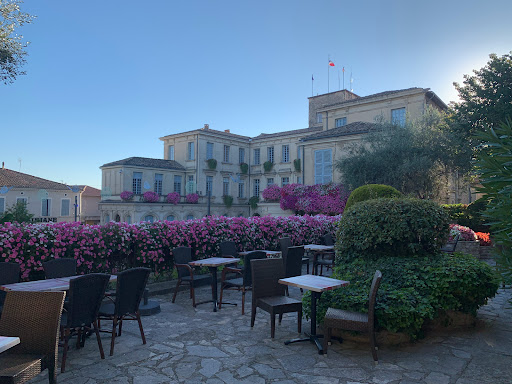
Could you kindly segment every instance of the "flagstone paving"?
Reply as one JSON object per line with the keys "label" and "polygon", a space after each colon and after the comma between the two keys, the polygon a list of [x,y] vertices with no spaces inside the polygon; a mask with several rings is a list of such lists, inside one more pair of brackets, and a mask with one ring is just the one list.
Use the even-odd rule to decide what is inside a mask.
{"label": "flagstone paving", "polygon": [[[376,367],[371,357],[368,344],[346,341],[342,344],[334,342],[326,356],[318,355],[313,344],[301,343],[285,346],[283,341],[297,336],[296,314],[285,315],[282,325],[276,327],[276,338],[271,341],[269,314],[258,312],[254,329],[250,328],[250,294],[247,295],[246,315],[242,316],[240,307],[226,306],[214,314],[210,303],[193,308],[187,291],[180,292],[175,304],[170,303],[171,294],[156,297],[161,303],[162,313],[142,318],[148,344],[142,345],[136,322],[125,322],[122,336],[116,339],[114,356],[108,356],[110,343],[108,334],[101,335],[107,358],[101,361],[95,337],[88,338],[83,349],[69,349],[66,372],[58,375],[58,383],[89,384],[101,383],[136,384],[167,383],[260,383],[399,384],[498,384],[512,383],[512,308],[507,302],[511,297],[512,289],[500,289],[498,295],[479,311],[477,326],[469,329],[442,329],[415,343],[399,346],[382,346],[378,351],[380,362]],[[241,303],[241,293],[230,291],[225,296],[227,301]],[[199,301],[207,299],[211,292],[206,287],[195,290]],[[37,384],[48,383],[45,373],[31,382]],[[290,287],[290,295],[300,297],[300,290]],[[309,321],[303,321],[303,330],[309,329]]]}

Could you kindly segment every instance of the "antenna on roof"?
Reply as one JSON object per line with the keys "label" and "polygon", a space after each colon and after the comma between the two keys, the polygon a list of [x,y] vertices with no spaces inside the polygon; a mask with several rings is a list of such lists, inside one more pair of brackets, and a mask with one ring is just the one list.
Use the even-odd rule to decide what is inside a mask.
{"label": "antenna on roof", "polygon": [[22,158],[18,158],[19,166],[19,170],[21,173]]}
{"label": "antenna on roof", "polygon": [[351,87],[350,91],[353,92],[353,81],[352,70],[351,68],[350,83],[350,89]]}

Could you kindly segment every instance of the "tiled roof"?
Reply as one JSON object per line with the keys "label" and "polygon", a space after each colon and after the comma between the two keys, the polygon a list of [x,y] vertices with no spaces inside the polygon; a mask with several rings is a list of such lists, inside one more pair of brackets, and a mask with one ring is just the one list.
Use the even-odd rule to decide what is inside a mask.
{"label": "tiled roof", "polygon": [[189,131],[181,132],[160,137],[160,140],[165,140],[163,139],[169,138],[173,136],[179,136],[189,134],[211,133],[229,138],[248,140],[250,139],[250,137],[236,134],[229,132],[221,131],[210,128],[206,129],[203,128]]}
{"label": "tiled roof", "polygon": [[299,134],[306,134],[316,132],[322,130],[322,127],[309,127],[311,128],[306,128],[286,131],[268,134],[261,134],[252,139],[255,140],[271,138],[274,138],[284,136],[294,135]]}
{"label": "tiled roof", "polygon": [[83,196],[87,196],[100,197],[101,195],[101,190],[98,189],[90,186],[84,185],[79,185],[80,189],[83,193],[82,194]]}
{"label": "tiled roof", "polygon": [[417,87],[411,87],[413,88],[402,89],[398,90],[386,91],[352,99],[339,102],[324,106],[320,110],[328,109],[331,107],[338,106],[351,103],[358,103],[362,101],[367,101],[371,99],[380,97],[393,95],[399,93],[409,91],[421,91],[426,92],[430,89],[426,89]]}
{"label": "tiled roof", "polygon": [[10,170],[5,168],[0,168],[0,187],[30,188],[39,189],[62,190],[69,190],[68,186],[64,184],[55,182],[30,175],[15,171]]}
{"label": "tiled roof", "polygon": [[177,162],[173,160],[155,159],[151,158],[137,157],[132,157],[120,160],[102,165],[100,168],[113,166],[117,166],[121,165],[130,166],[150,168],[168,169],[181,170],[186,170],[183,166]]}
{"label": "tiled roof", "polygon": [[349,124],[313,134],[302,139],[301,141],[307,141],[327,138],[358,134],[362,134],[367,133],[373,130],[377,126],[375,123],[363,122],[354,122]]}

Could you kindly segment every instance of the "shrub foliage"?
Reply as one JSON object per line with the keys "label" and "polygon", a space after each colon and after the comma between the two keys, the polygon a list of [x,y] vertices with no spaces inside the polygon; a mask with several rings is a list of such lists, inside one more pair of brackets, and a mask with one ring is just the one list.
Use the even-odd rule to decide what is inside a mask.
{"label": "shrub foliage", "polygon": [[361,186],[355,189],[350,195],[348,199],[345,207],[346,209],[358,202],[379,198],[394,198],[403,197],[402,193],[393,187],[381,184],[366,184],[368,185]]}

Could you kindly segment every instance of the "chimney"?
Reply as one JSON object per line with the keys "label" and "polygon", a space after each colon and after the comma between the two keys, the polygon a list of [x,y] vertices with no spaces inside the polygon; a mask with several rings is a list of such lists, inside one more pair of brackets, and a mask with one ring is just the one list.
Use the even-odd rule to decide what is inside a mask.
{"label": "chimney", "polygon": [[207,130],[209,129],[209,124],[204,124],[204,128],[202,129]]}
{"label": "chimney", "polygon": [[3,161],[2,164],[2,169],[5,169],[5,165]]}
{"label": "chimney", "polygon": [[224,132],[229,133],[231,132],[229,131],[231,130],[227,129],[225,130],[224,131]]}

